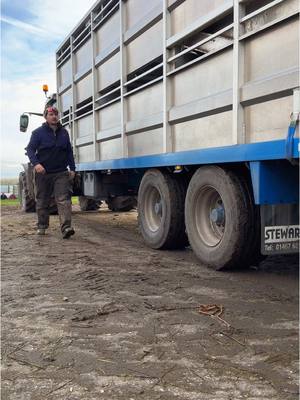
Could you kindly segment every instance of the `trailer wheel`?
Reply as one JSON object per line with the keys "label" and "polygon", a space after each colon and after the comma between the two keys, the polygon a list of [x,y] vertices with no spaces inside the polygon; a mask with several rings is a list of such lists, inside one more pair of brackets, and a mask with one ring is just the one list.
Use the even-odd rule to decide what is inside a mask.
{"label": "trailer wheel", "polygon": [[21,172],[19,175],[19,198],[20,204],[22,211],[27,212],[35,212],[36,202],[35,204],[35,199],[32,198],[29,193],[27,185],[26,174],[25,172]]}
{"label": "trailer wheel", "polygon": [[138,196],[138,217],[139,227],[146,244],[150,247],[156,249],[167,249],[183,247],[187,245],[187,237],[185,232],[184,215],[184,204],[185,192],[182,187],[180,182],[172,176],[155,169],[146,172],[140,184]]}
{"label": "trailer wheel", "polygon": [[90,199],[84,196],[79,196],[79,202],[80,210],[83,211],[92,211],[97,210],[99,209],[101,205],[101,201],[97,201],[93,199]]}
{"label": "trailer wheel", "polygon": [[188,236],[191,246],[196,255],[202,263],[217,270],[235,268],[240,267],[244,260],[243,255],[251,228],[249,224],[251,210],[248,209],[244,191],[238,178],[234,173],[215,166],[208,166],[197,169],[190,182],[186,196],[185,209],[185,219]]}

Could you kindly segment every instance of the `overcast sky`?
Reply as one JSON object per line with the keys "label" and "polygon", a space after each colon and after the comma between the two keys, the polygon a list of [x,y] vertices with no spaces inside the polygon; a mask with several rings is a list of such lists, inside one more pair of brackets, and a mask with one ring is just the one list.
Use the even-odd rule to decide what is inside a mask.
{"label": "overcast sky", "polygon": [[28,161],[23,148],[28,144],[31,131],[43,123],[41,117],[30,116],[30,123],[28,131],[24,133],[19,132],[19,116],[25,111],[42,112],[45,101],[45,96],[42,90],[43,83],[49,84],[49,92],[56,93],[55,55],[55,51],[68,34],[95,2],[95,0],[62,0],[58,1],[42,0],[1,0],[1,7],[1,174],[2,178],[17,177],[22,168],[21,164]]}

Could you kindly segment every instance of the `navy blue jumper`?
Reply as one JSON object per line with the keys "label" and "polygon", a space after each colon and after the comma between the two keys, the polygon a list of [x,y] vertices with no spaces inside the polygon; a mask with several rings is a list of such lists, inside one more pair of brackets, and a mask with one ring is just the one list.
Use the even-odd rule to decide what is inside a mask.
{"label": "navy blue jumper", "polygon": [[43,123],[42,126],[33,131],[28,145],[26,149],[27,150],[27,154],[33,166],[40,164],[44,167],[47,173],[56,173],[66,171],[69,165],[70,171],[75,171],[75,163],[68,132],[59,123],[55,132],[53,130],[47,123]]}

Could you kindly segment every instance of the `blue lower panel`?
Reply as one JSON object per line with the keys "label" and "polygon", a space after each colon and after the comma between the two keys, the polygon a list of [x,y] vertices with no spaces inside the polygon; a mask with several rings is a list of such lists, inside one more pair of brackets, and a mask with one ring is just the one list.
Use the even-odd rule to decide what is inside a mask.
{"label": "blue lower panel", "polygon": [[[268,160],[285,159],[286,155],[285,150],[285,140],[273,141],[249,144],[212,148],[197,150],[172,153],[160,154],[148,156],[135,157],[111,160],[82,163],[76,165],[78,171],[82,171],[124,169],[131,169],[172,166],[179,165],[195,165],[238,162],[253,161]],[[293,148],[293,157],[298,159],[299,155],[298,144],[299,146],[299,139],[294,139]]]}
{"label": "blue lower panel", "polygon": [[277,160],[275,161],[256,161],[250,162],[252,185],[256,204],[269,204],[267,205],[298,203],[299,201],[299,170],[298,166],[293,166],[288,160]]}

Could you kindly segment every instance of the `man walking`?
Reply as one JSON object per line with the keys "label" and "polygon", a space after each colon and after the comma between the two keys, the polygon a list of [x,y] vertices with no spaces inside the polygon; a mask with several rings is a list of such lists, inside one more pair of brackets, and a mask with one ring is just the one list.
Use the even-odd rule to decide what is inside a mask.
{"label": "man walking", "polygon": [[37,234],[44,235],[49,225],[49,205],[53,193],[54,195],[58,210],[62,235],[65,240],[75,233],[71,225],[71,205],[72,181],[75,175],[75,166],[73,154],[68,133],[58,121],[58,110],[54,107],[47,107],[44,112],[44,116],[46,121],[42,126],[33,131],[27,149],[27,154],[34,167],[36,191],[36,208],[38,219],[38,227]]}

